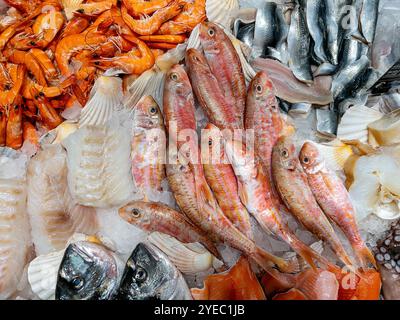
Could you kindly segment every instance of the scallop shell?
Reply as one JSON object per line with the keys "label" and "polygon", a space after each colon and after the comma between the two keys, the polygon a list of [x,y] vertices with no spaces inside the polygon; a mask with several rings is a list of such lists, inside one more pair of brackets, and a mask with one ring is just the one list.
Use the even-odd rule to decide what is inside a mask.
{"label": "scallop shell", "polygon": [[358,140],[364,143],[368,143],[368,125],[382,118],[383,114],[371,108],[363,106],[358,106],[351,108],[344,114],[338,127],[338,138],[342,140]]}
{"label": "scallop shell", "polygon": [[335,140],[331,142],[324,144],[313,143],[318,149],[320,153],[324,159],[326,163],[329,168],[336,171],[343,170],[347,161],[354,153],[353,149],[350,145],[345,144],[339,140]]}
{"label": "scallop shell", "polygon": [[37,257],[29,264],[28,271],[28,281],[30,285],[33,292],[42,300],[55,300],[55,291],[57,282],[57,278],[59,267],[63,258],[65,250],[61,250],[46,255],[42,255]]}
{"label": "scallop shell", "polygon": [[101,76],[96,81],[92,89],[89,100],[84,109],[82,110],[79,121],[79,127],[90,125],[94,126],[105,125],[112,117],[115,111],[121,108],[123,96],[122,89],[122,80],[117,77],[111,77]]}
{"label": "scallop shell", "polygon": [[400,143],[400,110],[398,109],[386,115],[382,118],[374,122],[369,124],[368,127],[370,135],[370,140],[381,146],[387,146],[396,144]]}
{"label": "scallop shell", "polygon": [[187,45],[187,49],[189,49],[193,48],[198,50],[201,48],[200,35],[200,25],[197,25],[192,31],[188,40]]}
{"label": "scallop shell", "polygon": [[209,270],[213,267],[213,256],[201,245],[197,243],[189,244],[184,244],[172,237],[168,235],[156,232],[148,236],[149,242],[157,247],[166,254],[174,265],[184,274],[192,275]]}
{"label": "scallop shell", "polygon": [[232,19],[231,15],[239,10],[239,4],[238,0],[206,0],[206,13],[209,21],[217,23],[227,28],[230,28],[231,21]]}
{"label": "scallop shell", "polygon": [[251,82],[251,81],[254,77],[256,74],[256,72],[250,64],[246,58],[246,51],[245,53],[246,46],[232,35],[231,33],[227,32],[226,32],[228,35],[240,59],[241,64],[244,75],[247,82]]}

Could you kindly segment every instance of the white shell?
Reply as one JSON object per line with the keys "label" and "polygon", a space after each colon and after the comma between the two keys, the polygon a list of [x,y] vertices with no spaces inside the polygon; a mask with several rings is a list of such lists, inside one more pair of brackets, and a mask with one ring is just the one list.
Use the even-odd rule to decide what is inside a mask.
{"label": "white shell", "polygon": [[383,114],[371,108],[363,106],[356,106],[351,108],[344,114],[338,127],[338,138],[342,140],[358,140],[364,143],[368,143],[368,126],[369,124],[382,118]]}
{"label": "white shell", "polygon": [[28,271],[28,281],[30,285],[33,292],[42,300],[55,300],[55,292],[59,267],[63,258],[65,250],[61,250],[46,255],[42,255],[37,257],[29,264]]}
{"label": "white shell", "polygon": [[206,13],[209,21],[217,23],[229,29],[232,17],[231,16],[233,12],[237,12],[239,8],[239,4],[238,0],[206,0]]}
{"label": "white shell", "polygon": [[197,243],[189,244],[184,244],[172,237],[168,235],[156,232],[148,236],[149,242],[157,247],[166,254],[173,264],[184,274],[196,274],[208,270],[213,267],[213,256],[201,245]]}
{"label": "white shell", "polygon": [[131,150],[129,129],[122,126],[118,115],[104,126],[85,126],[80,128],[63,141],[63,145],[67,150],[68,181],[69,189],[75,203],[85,206],[99,208],[108,208],[117,207],[126,204],[130,199],[134,191],[133,179],[131,174],[130,155]]}
{"label": "white shell", "polygon": [[343,170],[345,165],[347,161],[354,153],[352,147],[343,143],[339,140],[335,140],[331,142],[324,144],[313,143],[318,149],[321,155],[324,159],[327,166],[332,170],[336,171]]}
{"label": "white shell", "polygon": [[122,80],[117,77],[111,77],[101,76],[96,81],[92,89],[89,100],[81,113],[79,121],[79,127],[88,126],[86,125],[98,126],[105,125],[112,117],[116,110],[121,109],[123,96],[122,89]]}
{"label": "white shell", "polygon": [[200,34],[200,25],[197,25],[192,31],[188,40],[187,45],[187,49],[189,49],[193,48],[199,50],[201,49]]}
{"label": "white shell", "polygon": [[398,109],[386,115],[382,118],[368,125],[370,135],[369,138],[378,145],[383,146],[387,146],[396,144],[400,143],[400,109]]}

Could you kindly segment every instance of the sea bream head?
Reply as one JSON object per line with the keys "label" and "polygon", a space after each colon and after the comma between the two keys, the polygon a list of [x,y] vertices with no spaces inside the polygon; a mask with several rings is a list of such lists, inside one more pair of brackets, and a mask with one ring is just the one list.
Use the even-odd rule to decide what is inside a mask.
{"label": "sea bream head", "polygon": [[100,244],[84,241],[69,244],[66,250],[58,272],[58,276],[55,295],[57,300],[108,300],[112,298],[119,282],[120,274],[116,258],[113,253]]}
{"label": "sea bream head", "polygon": [[186,283],[182,276],[176,268],[160,250],[151,245],[140,243],[135,249],[127,262],[118,292],[117,299],[122,300],[177,300],[190,299],[191,295]]}

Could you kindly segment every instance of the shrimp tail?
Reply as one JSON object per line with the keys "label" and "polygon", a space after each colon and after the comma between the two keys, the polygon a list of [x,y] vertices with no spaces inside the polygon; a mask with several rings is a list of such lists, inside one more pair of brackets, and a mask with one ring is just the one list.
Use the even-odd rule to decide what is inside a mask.
{"label": "shrimp tail", "polygon": [[377,265],[374,257],[372,253],[369,248],[365,245],[360,246],[354,247],[354,252],[355,250],[356,257],[360,265],[363,270],[367,270],[370,264],[375,268],[377,268]]}

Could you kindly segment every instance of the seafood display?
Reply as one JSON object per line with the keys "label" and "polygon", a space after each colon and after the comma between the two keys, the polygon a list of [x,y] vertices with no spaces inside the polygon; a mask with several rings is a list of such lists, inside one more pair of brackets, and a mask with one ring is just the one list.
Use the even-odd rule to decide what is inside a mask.
{"label": "seafood display", "polygon": [[229,0],[44,0],[24,1],[4,0],[5,6],[0,5],[0,299],[31,300],[400,300],[400,80],[395,72],[400,60],[399,41],[393,40],[400,25],[400,5],[392,0],[295,0],[291,1]]}

